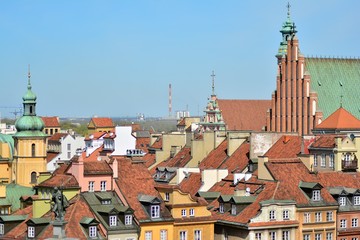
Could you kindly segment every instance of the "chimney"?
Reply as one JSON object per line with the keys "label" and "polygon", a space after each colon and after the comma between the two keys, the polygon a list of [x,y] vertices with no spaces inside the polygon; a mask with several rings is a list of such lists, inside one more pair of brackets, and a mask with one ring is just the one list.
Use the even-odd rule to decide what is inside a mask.
{"label": "chimney", "polygon": [[274,180],[272,176],[269,171],[265,165],[268,161],[268,157],[264,156],[259,156],[258,159],[258,177],[259,179],[270,180]]}

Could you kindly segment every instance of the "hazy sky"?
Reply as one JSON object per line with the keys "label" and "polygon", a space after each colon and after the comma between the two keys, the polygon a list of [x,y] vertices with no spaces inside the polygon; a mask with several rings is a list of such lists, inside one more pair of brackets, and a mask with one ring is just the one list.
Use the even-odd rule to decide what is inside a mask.
{"label": "hazy sky", "polygon": [[[102,1],[79,0],[43,1],[2,0],[0,4],[1,55],[0,60],[0,111],[2,116],[10,116],[11,107],[21,106],[23,96],[26,91],[28,64],[31,64],[32,85],[37,97],[37,115],[66,117],[116,116],[136,116],[139,112],[149,116],[168,116],[168,84],[172,84],[173,111],[189,109],[191,115],[202,114],[211,90],[211,70],[216,72],[215,92],[221,99],[270,99],[275,88],[276,62],[275,58],[281,38],[280,29],[286,18],[286,1],[278,0],[201,0],[158,0],[138,1],[134,0]],[[291,16],[297,27],[301,51],[304,55],[360,57],[359,0],[291,0]]]}

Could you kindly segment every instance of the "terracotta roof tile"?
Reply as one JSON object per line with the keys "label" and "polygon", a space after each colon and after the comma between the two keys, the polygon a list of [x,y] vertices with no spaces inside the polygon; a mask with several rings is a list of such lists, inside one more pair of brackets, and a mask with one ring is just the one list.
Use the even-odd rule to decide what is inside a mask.
{"label": "terracotta roof tile", "polygon": [[154,153],[148,153],[141,159],[143,160],[146,167],[148,168],[152,166],[152,165],[156,163],[156,154]]}
{"label": "terracotta roof tile", "polygon": [[29,206],[23,209],[21,209],[13,213],[12,215],[28,215],[26,220],[24,221],[19,224],[8,232],[3,236],[2,235],[2,239],[13,239],[17,238],[21,239],[25,239],[25,233],[27,230],[27,226],[25,222],[29,219],[32,218],[32,214],[33,210],[32,205]]}
{"label": "terracotta roof tile", "polygon": [[346,172],[319,172],[318,175],[319,180],[321,184],[325,187],[346,187],[351,188],[360,189],[360,173],[358,172],[344,173]]}
{"label": "terracotta roof tile", "polygon": [[224,168],[229,170],[229,172],[241,171],[245,169],[245,167],[247,167],[249,159],[250,144],[246,142],[245,142],[240,145],[230,157],[226,159],[226,161],[221,164],[219,168],[224,169]]}
{"label": "terracotta roof tile", "polygon": [[67,174],[56,174],[36,186],[43,187],[52,187],[61,186],[65,188],[78,188],[79,186],[79,185],[76,179],[73,175]]}
{"label": "terracotta roof tile", "polygon": [[108,134],[105,132],[95,132],[91,134],[85,138],[85,141],[87,141],[99,139],[102,137],[106,136]]}
{"label": "terracotta roof tile", "polygon": [[360,120],[358,119],[346,110],[341,107],[338,109],[327,118],[321,123],[314,128],[318,129],[360,129]]}
{"label": "terracotta roof tile", "polygon": [[183,179],[179,185],[179,188],[184,192],[190,193],[192,195],[190,196],[195,196],[195,195],[198,191],[202,185],[201,174],[202,173],[189,173],[189,175],[188,177]]}
{"label": "terracotta roof tile", "polygon": [[151,148],[157,149],[161,149],[162,147],[162,139],[163,141],[162,136],[159,136],[155,142],[151,145]]}
{"label": "terracotta roof tile", "polygon": [[56,152],[47,152],[47,156],[46,157],[47,163],[48,163],[52,160],[57,156],[60,154]]}
{"label": "terracotta roof tile", "polygon": [[179,168],[181,167],[185,167],[187,163],[191,160],[192,156],[191,155],[191,148],[189,147],[183,147],[173,158],[169,158],[164,161],[161,162],[150,170],[153,175],[156,171],[156,168],[159,167],[175,167]]}
{"label": "terracotta roof tile", "polygon": [[150,144],[150,138],[148,137],[137,137],[136,140],[136,149],[140,149],[144,152],[146,153],[148,152],[148,148]]}
{"label": "terracotta roof tile", "polygon": [[292,136],[284,135],[263,155],[266,156],[270,159],[279,159],[294,158],[298,157],[296,156],[301,153],[302,141],[302,137],[300,136]]}
{"label": "terracotta roof tile", "polygon": [[67,133],[57,133],[53,134],[50,138],[49,136],[48,141],[52,141],[59,142],[61,138],[62,138],[68,135]]}
{"label": "terracotta roof tile", "polygon": [[222,113],[223,118],[228,130],[250,130],[261,131],[266,124],[266,115],[268,110],[271,106],[271,100],[230,100],[218,99],[219,107]]}
{"label": "terracotta roof tile", "polygon": [[103,118],[92,118],[91,120],[95,126],[96,127],[114,127],[114,126],[113,122],[111,118],[101,117]]}
{"label": "terracotta roof tile", "polygon": [[51,117],[41,117],[45,125],[45,127],[60,127],[59,118],[55,116]]}
{"label": "terracotta roof tile", "polygon": [[322,135],[317,137],[316,137],[314,142],[308,147],[312,148],[334,148],[335,146],[335,141],[336,135]]}
{"label": "terracotta roof tile", "polygon": [[225,139],[218,147],[213,150],[200,162],[199,167],[201,169],[208,169],[210,168],[215,169],[219,168],[224,161],[228,158],[227,153],[227,144],[228,140]]}
{"label": "terracotta roof tile", "polygon": [[112,175],[113,173],[112,169],[106,161],[101,160],[101,161],[94,162],[92,161],[86,162],[88,161],[84,161],[84,175]]}
{"label": "terracotta roof tile", "polygon": [[179,122],[178,121],[177,126],[186,126],[185,118],[181,118]]}

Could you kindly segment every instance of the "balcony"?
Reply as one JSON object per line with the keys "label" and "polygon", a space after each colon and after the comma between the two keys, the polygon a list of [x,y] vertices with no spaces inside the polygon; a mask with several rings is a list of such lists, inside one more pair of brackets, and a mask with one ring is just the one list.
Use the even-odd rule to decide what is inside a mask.
{"label": "balcony", "polygon": [[342,170],[345,171],[356,171],[358,163],[357,164],[357,160],[342,160]]}

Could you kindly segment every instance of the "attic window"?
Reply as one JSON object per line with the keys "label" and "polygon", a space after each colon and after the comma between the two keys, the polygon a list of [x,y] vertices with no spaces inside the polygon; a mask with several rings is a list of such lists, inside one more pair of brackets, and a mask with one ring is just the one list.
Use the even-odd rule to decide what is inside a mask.
{"label": "attic window", "polygon": [[339,197],[338,201],[340,206],[345,206],[346,204],[346,197]]}
{"label": "attic window", "polygon": [[236,215],[237,213],[236,209],[236,205],[234,204],[232,204],[231,207],[231,213],[232,215]]}
{"label": "attic window", "polygon": [[151,208],[151,218],[159,218],[160,216],[160,206],[158,205],[152,205]]}
{"label": "attic window", "polygon": [[320,190],[313,190],[312,193],[312,200],[315,201],[320,201],[321,199],[321,197]]}
{"label": "attic window", "polygon": [[89,237],[92,238],[96,238],[97,236],[97,230],[96,226],[90,226],[89,229]]}
{"label": "attic window", "polygon": [[356,205],[360,205],[360,196],[354,196],[353,199],[353,204]]}
{"label": "attic window", "polygon": [[4,224],[2,223],[0,223],[0,236],[4,234]]}
{"label": "attic window", "polygon": [[109,216],[109,224],[110,228],[112,226],[117,226],[117,216],[116,215],[113,215]]}
{"label": "attic window", "polygon": [[219,211],[220,213],[224,213],[224,203],[220,203],[219,207]]}
{"label": "attic window", "polygon": [[107,205],[111,204],[111,200],[102,200],[101,203],[103,205]]}
{"label": "attic window", "polygon": [[27,230],[28,232],[28,238],[35,238],[35,227],[33,226],[28,226]]}
{"label": "attic window", "polygon": [[125,225],[132,225],[132,215],[125,215]]}

